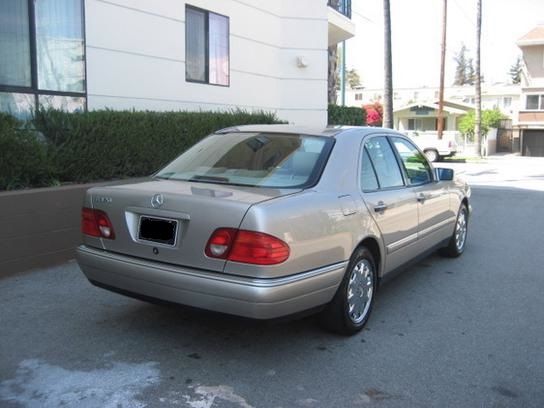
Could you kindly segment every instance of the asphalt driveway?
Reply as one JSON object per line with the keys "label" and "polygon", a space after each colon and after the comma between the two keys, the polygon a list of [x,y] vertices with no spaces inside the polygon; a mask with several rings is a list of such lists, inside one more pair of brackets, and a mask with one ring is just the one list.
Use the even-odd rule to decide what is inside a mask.
{"label": "asphalt driveway", "polygon": [[[365,331],[352,337],[341,337],[321,331],[313,317],[294,321],[265,323],[181,308],[147,304],[95,288],[86,281],[75,262],[0,280],[0,407],[245,407],[544,407],[544,253],[542,249],[544,225],[544,192],[524,182],[520,186],[503,184],[473,188],[474,215],[471,220],[467,250],[460,259],[451,260],[432,255],[383,287]],[[476,171],[467,166],[457,168],[478,184]],[[534,170],[520,177],[538,180],[539,167]]]}

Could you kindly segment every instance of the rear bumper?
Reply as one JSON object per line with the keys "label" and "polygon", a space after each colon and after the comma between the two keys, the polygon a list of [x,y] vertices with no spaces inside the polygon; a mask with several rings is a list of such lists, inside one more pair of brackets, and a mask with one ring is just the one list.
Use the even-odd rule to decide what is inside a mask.
{"label": "rear bumper", "polygon": [[145,296],[195,307],[257,319],[270,319],[295,313],[322,305],[331,301],[343,277],[347,262],[343,262],[311,271],[280,278],[266,279],[253,279],[175,266],[112,253],[84,246],[77,248],[76,257],[81,269],[89,280],[108,287]]}

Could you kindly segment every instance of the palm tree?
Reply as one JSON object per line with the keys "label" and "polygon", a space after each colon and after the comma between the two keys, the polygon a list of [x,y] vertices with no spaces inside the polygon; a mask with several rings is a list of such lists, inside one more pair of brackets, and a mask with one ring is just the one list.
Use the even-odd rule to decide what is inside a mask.
{"label": "palm tree", "polygon": [[476,36],[476,45],[475,68],[475,102],[476,106],[475,113],[475,127],[474,131],[479,155],[482,156],[484,148],[482,144],[481,125],[481,78],[480,55],[481,29],[481,19],[482,7],[481,0],[477,0],[477,13]]}
{"label": "palm tree", "polygon": [[392,67],[391,35],[390,0],[383,0],[384,14],[384,66],[385,70],[384,87],[383,125],[385,128],[393,128],[393,90]]}

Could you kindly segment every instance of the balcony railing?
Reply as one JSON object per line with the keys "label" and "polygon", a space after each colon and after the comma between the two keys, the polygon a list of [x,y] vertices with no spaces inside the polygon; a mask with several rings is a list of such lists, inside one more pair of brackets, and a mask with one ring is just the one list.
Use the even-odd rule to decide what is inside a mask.
{"label": "balcony railing", "polygon": [[328,6],[332,8],[347,17],[351,19],[352,15],[352,13],[351,0],[328,0]]}

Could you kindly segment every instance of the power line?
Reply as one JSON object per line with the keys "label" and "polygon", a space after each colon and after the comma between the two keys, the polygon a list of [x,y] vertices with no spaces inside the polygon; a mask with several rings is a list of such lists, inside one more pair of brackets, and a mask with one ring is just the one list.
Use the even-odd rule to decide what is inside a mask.
{"label": "power line", "polygon": [[356,15],[361,18],[373,24],[375,24],[375,22],[371,19],[352,9],[352,15]]}
{"label": "power line", "polygon": [[464,9],[459,3],[458,0],[453,0],[455,4],[461,13],[465,18],[471,25],[475,25],[475,21],[470,17]]}

